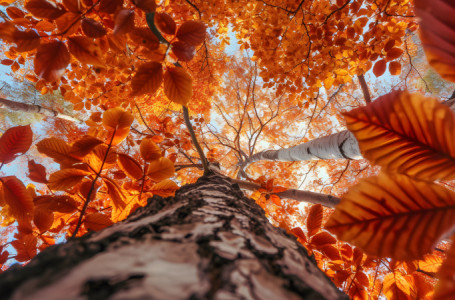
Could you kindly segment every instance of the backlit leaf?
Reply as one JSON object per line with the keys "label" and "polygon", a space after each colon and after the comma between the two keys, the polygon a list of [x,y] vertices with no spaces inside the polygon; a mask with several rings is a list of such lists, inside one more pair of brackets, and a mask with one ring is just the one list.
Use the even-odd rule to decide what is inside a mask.
{"label": "backlit leaf", "polygon": [[105,128],[108,130],[112,131],[116,129],[129,128],[133,122],[134,118],[131,113],[127,112],[121,108],[117,107],[109,109],[103,113],[103,117],[102,121]]}
{"label": "backlit leaf", "polygon": [[34,16],[38,18],[45,18],[53,20],[56,19],[65,13],[65,9],[54,2],[52,2],[44,0],[28,0],[25,4],[25,8]]}
{"label": "backlit leaf", "polygon": [[442,263],[443,263],[443,258],[438,256],[432,255],[425,255],[424,259],[419,261],[418,262],[418,268],[428,273],[436,273],[439,269],[440,268]]}
{"label": "backlit leaf", "polygon": [[398,260],[409,260],[422,258],[424,254],[429,253],[438,240],[454,227],[455,207],[455,193],[437,184],[415,180],[403,175],[389,175],[382,173],[377,177],[363,179],[346,193],[325,226],[328,230],[337,235],[338,238],[357,246],[370,255],[381,257],[391,257]]}
{"label": "backlit leaf", "polygon": [[399,48],[395,47],[393,48],[392,48],[388,51],[387,52],[386,58],[388,62],[389,61],[394,60],[398,58],[403,54],[403,50]]}
{"label": "backlit leaf", "polygon": [[[140,28],[135,28],[130,32],[128,34],[129,38],[133,41],[138,45],[142,47],[144,47],[150,50],[154,50],[158,48],[160,44],[158,39],[152,31],[147,27],[138,27]],[[143,64],[147,66],[147,63]]]}
{"label": "backlit leaf", "polygon": [[322,225],[323,214],[323,210],[322,205],[318,204],[315,204],[311,206],[311,207],[308,214],[307,219],[306,225],[309,237],[310,236],[312,236],[321,229]]}
{"label": "backlit leaf", "polygon": [[143,159],[148,162],[159,159],[162,156],[160,148],[153,142],[152,138],[145,138],[141,141],[140,148],[140,153]]}
{"label": "backlit leaf", "polygon": [[157,27],[161,32],[166,34],[173,35],[175,34],[176,29],[176,25],[173,19],[169,14],[165,13],[155,13],[155,17],[154,20]]}
{"label": "backlit leaf", "polygon": [[32,219],[33,215],[34,206],[32,197],[24,185],[19,179],[14,176],[9,176],[0,178],[1,188],[2,198],[6,205],[8,205],[10,214],[21,223]]}
{"label": "backlit leaf", "polygon": [[72,187],[81,182],[84,178],[86,176],[90,174],[90,172],[78,169],[65,169],[52,173],[50,176],[48,185],[50,189],[57,190],[61,190],[63,191]]}
{"label": "backlit leaf", "polygon": [[28,176],[31,180],[36,182],[45,184],[49,181],[47,181],[46,173],[46,169],[43,165],[35,163],[35,161],[33,160],[29,160],[28,163],[29,174]]}
{"label": "backlit leaf", "polygon": [[17,126],[10,128],[4,132],[0,139],[0,162],[5,164],[13,161],[18,154],[22,154],[28,151],[32,143],[33,137],[33,133],[29,125],[24,126]]}
{"label": "backlit leaf", "polygon": [[174,181],[167,179],[164,180],[156,184],[152,187],[150,191],[155,195],[158,195],[162,197],[171,197],[175,195],[175,193],[179,188],[177,184]]}
{"label": "backlit leaf", "polygon": [[56,81],[62,76],[66,68],[70,61],[70,55],[65,44],[60,41],[55,40],[44,44],[41,44],[38,48],[34,61],[34,69],[36,74],[46,80],[51,82]]}
{"label": "backlit leaf", "polygon": [[27,30],[23,31],[17,30],[13,33],[13,40],[16,44],[17,45],[17,49],[19,52],[23,52],[30,51],[39,47],[41,39],[37,32],[33,30]]}
{"label": "backlit leaf", "polygon": [[293,234],[298,238],[300,243],[307,243],[307,238],[305,234],[301,228],[300,227],[296,227],[292,229],[291,230],[292,234]]}
{"label": "backlit leaf", "polygon": [[113,33],[117,35],[122,34],[128,33],[134,29],[134,16],[135,18],[134,10],[126,9],[121,9],[117,14],[115,18],[115,25]]}
{"label": "backlit leaf", "polygon": [[70,150],[71,155],[76,156],[74,157],[82,158],[92,151],[95,147],[103,143],[104,142],[94,137],[89,135],[85,135],[85,136],[78,140],[73,143]]}
{"label": "backlit leaf", "polygon": [[432,1],[424,0],[418,0],[414,2],[416,7],[415,12],[420,21],[419,35],[429,63],[444,79],[455,82],[455,31],[454,26],[455,4],[453,1],[437,0]]}
{"label": "backlit leaf", "polygon": [[135,160],[131,157],[127,155],[123,154],[119,154],[118,157],[118,162],[120,169],[124,171],[129,177],[135,179],[139,179],[143,177],[143,171],[141,165]]}
{"label": "backlit leaf", "polygon": [[348,129],[354,134],[359,143],[361,151],[365,158],[393,172],[401,173],[425,180],[431,180],[442,179],[446,180],[455,179],[455,144],[451,141],[455,141],[455,121],[453,112],[446,106],[441,104],[435,99],[405,92],[393,92],[379,98],[367,106],[353,110],[345,114]]}
{"label": "backlit leaf", "polygon": [[336,238],[324,231],[322,231],[313,236],[310,240],[310,243],[317,247],[328,245],[336,244]]}
{"label": "backlit leaf", "polygon": [[163,81],[163,73],[161,64],[157,62],[149,62],[141,65],[132,79],[131,84],[132,91],[132,95],[137,96],[145,94],[154,95],[160,86]]}
{"label": "backlit leaf", "polygon": [[179,67],[173,67],[167,69],[164,75],[164,91],[167,97],[172,101],[186,106],[191,98],[192,94],[192,78],[183,68]]}
{"label": "backlit leaf", "polygon": [[383,288],[383,292],[388,299],[393,300],[416,299],[415,296],[416,292],[415,290],[409,281],[410,275],[406,276],[399,272],[393,272],[388,274],[384,277]]}
{"label": "backlit leaf", "polygon": [[104,65],[101,59],[102,53],[101,55],[101,50],[97,43],[93,41],[93,39],[87,37],[79,36],[74,37],[68,37],[68,47],[71,54],[75,57],[81,62],[85,64],[95,65],[96,66],[100,66]]}
{"label": "backlit leaf", "polygon": [[104,36],[105,34],[106,36],[106,30],[103,26],[103,25],[93,19],[89,18],[83,18],[81,26],[82,30],[87,37],[95,38],[99,38]]}
{"label": "backlit leaf", "polygon": [[132,0],[133,3],[140,9],[146,12],[154,12],[156,9],[156,4],[155,0]]}
{"label": "backlit leaf", "polygon": [[175,171],[173,162],[167,158],[163,157],[162,157],[157,160],[152,161],[149,165],[148,169],[147,170],[147,176],[148,176],[153,180],[157,182],[159,182],[174,176]]}
{"label": "backlit leaf", "polygon": [[108,194],[112,200],[112,204],[115,209],[123,209],[126,207],[125,200],[125,195],[121,188],[112,180],[108,178],[103,178],[103,182],[107,185]]}
{"label": "backlit leaf", "polygon": [[40,208],[49,210],[53,212],[68,213],[72,213],[78,210],[79,203],[71,197],[66,195],[44,195],[42,196],[38,196],[33,199],[35,206]]}
{"label": "backlit leaf", "polygon": [[33,221],[36,226],[40,231],[41,232],[45,232],[49,230],[52,226],[54,219],[54,215],[50,210],[43,208],[39,208],[37,207],[34,212],[34,216]]}
{"label": "backlit leaf", "polygon": [[85,216],[83,223],[88,230],[98,231],[113,224],[108,215],[107,215],[100,213],[94,213]]}
{"label": "backlit leaf", "polygon": [[101,0],[99,4],[99,10],[110,14],[114,13],[115,11],[123,6],[123,0]]}
{"label": "backlit leaf", "polygon": [[194,56],[196,52],[195,51],[195,47],[180,41],[177,41],[172,43],[172,51],[174,55],[178,58],[178,60],[186,62],[191,60]]}
{"label": "backlit leaf", "polygon": [[80,13],[83,7],[80,0],[63,0],[62,2],[65,8],[69,11],[75,13]]}
{"label": "backlit leaf", "polygon": [[389,71],[391,75],[400,75],[401,73],[401,66],[400,62],[394,61],[389,63]]}
{"label": "backlit leaf", "polygon": [[71,155],[71,147],[64,141],[60,139],[56,138],[46,138],[37,143],[37,148],[39,152],[47,156],[52,158],[55,162],[60,164],[64,166],[68,166],[77,163],[81,160]]}
{"label": "backlit leaf", "polygon": [[204,24],[198,21],[190,20],[183,23],[178,29],[176,35],[180,41],[182,41],[188,44],[193,46],[197,46],[204,42],[206,33],[206,28]]}
{"label": "backlit leaf", "polygon": [[102,164],[104,169],[109,166],[115,164],[117,159],[117,153],[111,148],[109,149],[109,153],[107,153],[108,147],[108,145],[104,144],[100,144],[93,149],[92,152],[85,156],[84,161],[90,165],[93,170],[98,171],[102,168]]}
{"label": "backlit leaf", "polygon": [[19,262],[24,262],[29,260],[36,256],[37,250],[37,238],[31,234],[27,234],[20,239],[12,241],[11,245],[16,249],[17,253],[15,260]]}
{"label": "backlit leaf", "polygon": [[454,299],[455,295],[455,247],[454,238],[452,238],[452,244],[447,252],[447,256],[437,275],[439,281],[435,291],[434,300],[441,300]]}
{"label": "backlit leaf", "polygon": [[380,60],[374,64],[373,71],[373,72],[377,78],[384,74],[386,70],[387,64],[385,60]]}

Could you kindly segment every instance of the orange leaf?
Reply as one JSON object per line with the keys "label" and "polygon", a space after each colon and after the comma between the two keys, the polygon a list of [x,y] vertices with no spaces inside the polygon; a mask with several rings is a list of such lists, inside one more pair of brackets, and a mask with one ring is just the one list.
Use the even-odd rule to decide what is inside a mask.
{"label": "orange leaf", "polygon": [[117,14],[115,18],[115,26],[113,32],[116,35],[128,33],[134,29],[134,16],[135,18],[134,10],[126,9],[121,9]]}
{"label": "orange leaf", "polygon": [[23,11],[16,7],[12,6],[6,8],[6,12],[10,18],[14,19],[19,18],[23,18],[25,17],[25,13]]}
{"label": "orange leaf", "polygon": [[167,69],[164,75],[164,91],[167,97],[172,101],[186,106],[191,98],[192,94],[192,78],[183,68],[179,67],[174,67]]}
{"label": "orange leaf", "polygon": [[401,272],[388,273],[384,278],[383,285],[383,292],[387,298],[387,299],[391,300],[416,299],[415,294],[416,292],[414,288],[410,283],[410,275],[404,276]]}
{"label": "orange leaf", "polygon": [[377,62],[376,62],[373,68],[373,72],[377,78],[384,74],[386,70],[387,64],[385,60],[381,60]]}
{"label": "orange leaf", "polygon": [[339,239],[346,241],[357,246],[370,255],[381,257],[389,257],[399,260],[409,260],[422,258],[424,254],[429,253],[436,242],[454,226],[453,217],[455,213],[455,193],[437,184],[415,180],[403,175],[389,175],[382,173],[377,177],[363,179],[343,196],[340,203],[326,224],[325,228],[337,235]]}
{"label": "orange leaf", "polygon": [[[138,27],[140,28],[135,28],[130,32],[128,34],[129,38],[136,43],[136,44],[146,48],[152,50],[158,49],[160,44],[158,39],[152,31],[147,27]],[[143,64],[147,66],[147,63]]]}
{"label": "orange leaf", "polygon": [[82,25],[81,25],[83,33],[88,37],[95,38],[103,37],[106,33],[106,29],[98,22],[93,19],[89,18],[84,18],[82,21]]}
{"label": "orange leaf", "polygon": [[35,161],[33,160],[29,160],[28,163],[29,174],[28,177],[33,181],[40,183],[47,184],[46,171],[45,167],[43,165],[35,163]]}
{"label": "orange leaf", "polygon": [[14,176],[10,176],[6,177],[0,178],[1,186],[0,194],[1,192],[4,203],[9,206],[9,211],[12,216],[17,219],[19,223],[26,222],[32,219],[33,215],[34,206],[32,197],[24,185],[19,179]]}
{"label": "orange leaf", "polygon": [[156,182],[159,182],[171,177],[174,176],[175,171],[173,162],[168,159],[169,158],[162,157],[158,159],[153,161],[149,164],[147,171],[147,174],[150,178]]}
{"label": "orange leaf", "polygon": [[74,13],[80,13],[82,10],[83,6],[80,1],[81,0],[63,0],[62,2],[65,8],[71,12]]}
{"label": "orange leaf", "polygon": [[419,269],[428,273],[437,273],[440,267],[443,262],[443,258],[438,256],[432,255],[425,255],[424,260],[422,260],[418,261],[418,265]]}
{"label": "orange leaf", "polygon": [[80,160],[70,155],[71,147],[64,141],[60,139],[56,138],[47,138],[42,140],[36,144],[38,151],[43,154],[50,157],[57,163],[63,166],[70,166],[76,163],[80,163]]}
{"label": "orange leaf", "polygon": [[49,210],[53,212],[57,212],[69,214],[77,211],[79,205],[78,202],[69,196],[63,195],[58,196],[54,195],[45,195],[39,196],[34,198],[34,202],[35,206],[40,208]]}
{"label": "orange leaf", "polygon": [[156,195],[163,197],[171,197],[175,195],[175,193],[179,188],[177,184],[174,181],[167,179],[164,180],[156,184],[152,187],[150,191],[155,195]]}
{"label": "orange leaf", "polygon": [[389,71],[391,75],[400,75],[401,73],[401,64],[399,62],[393,61],[394,62],[390,62],[389,67]]}
{"label": "orange leaf", "polygon": [[16,257],[14,258],[19,262],[23,262],[27,261],[31,259],[36,255],[37,251],[37,238],[31,234],[27,234],[27,235],[21,237],[21,239],[15,240],[11,242],[11,245],[16,249],[17,253]]}
{"label": "orange leaf", "polygon": [[115,11],[123,6],[123,0],[101,0],[98,7],[99,11],[105,12],[111,14],[115,12]]}
{"label": "orange leaf", "polygon": [[158,89],[163,81],[163,73],[161,64],[157,62],[149,62],[141,65],[138,69],[131,82],[132,94],[133,96],[137,96],[145,94],[153,95]]}
{"label": "orange leaf", "polygon": [[415,2],[416,9],[415,10],[416,15],[420,20],[420,24],[419,33],[426,56],[431,66],[445,79],[455,82],[455,73],[454,69],[455,63],[455,32],[453,20],[455,13],[455,5],[452,1],[438,0],[431,1],[425,0],[419,0]]}
{"label": "orange leaf", "polygon": [[315,204],[311,206],[311,207],[308,214],[306,225],[309,237],[310,236],[312,236],[320,230],[322,226],[323,213],[323,209],[321,204]]}
{"label": "orange leaf", "polygon": [[140,9],[146,12],[155,12],[156,8],[156,4],[155,0],[132,0],[135,5]]}
{"label": "orange leaf", "polygon": [[35,73],[39,76],[46,80],[51,82],[56,81],[62,76],[66,68],[70,61],[70,55],[65,44],[60,41],[52,41],[47,43],[39,45],[34,61],[34,65]]}
{"label": "orange leaf", "polygon": [[393,48],[391,48],[388,52],[387,50],[386,60],[389,61],[394,60],[398,58],[403,54],[403,50],[399,48],[395,47]]}
{"label": "orange leaf", "polygon": [[368,106],[353,110],[345,114],[348,129],[354,133],[364,157],[390,171],[405,174],[419,179],[432,181],[438,179],[450,180],[455,178],[455,147],[452,142],[455,138],[455,117],[449,107],[441,104],[435,99],[405,92],[393,92],[379,98]]}
{"label": "orange leaf", "polygon": [[148,162],[159,159],[162,156],[160,148],[153,142],[152,138],[145,138],[141,141],[140,148],[140,153],[143,159]]}
{"label": "orange leaf", "polygon": [[53,173],[50,176],[48,185],[50,189],[56,190],[60,190],[64,191],[74,186],[82,181],[86,176],[90,174],[90,172],[78,169],[64,169]]}
{"label": "orange leaf", "polygon": [[121,221],[125,219],[140,206],[138,202],[137,203],[138,198],[137,195],[133,195],[135,196],[129,196],[129,198],[127,201],[128,203],[125,208],[121,210],[117,209],[112,209],[111,218],[112,222],[117,222]]}
{"label": "orange leaf", "polygon": [[172,43],[172,51],[174,54],[178,59],[178,60],[186,62],[191,60],[194,56],[196,52],[195,47],[185,43],[181,41],[177,41]]}
{"label": "orange leaf", "polygon": [[131,157],[127,155],[123,154],[118,154],[118,162],[120,169],[124,171],[130,178],[137,179],[137,180],[143,177],[143,171],[141,165],[135,160]]}
{"label": "orange leaf", "polygon": [[74,157],[82,158],[92,151],[95,147],[103,143],[104,142],[94,137],[89,135],[85,135],[85,136],[78,140],[73,143],[70,150],[71,155],[76,156]]}
{"label": "orange leaf", "polygon": [[114,223],[110,220],[109,216],[101,213],[94,213],[85,216],[83,223],[88,230],[98,231],[104,228],[112,225]]}
{"label": "orange leaf", "polygon": [[40,37],[36,31],[32,30],[27,30],[23,31],[17,30],[13,33],[12,37],[17,46],[17,51],[22,52],[24,52],[32,50],[40,46],[40,41],[41,41]]}
{"label": "orange leaf", "polygon": [[204,42],[206,33],[206,28],[204,24],[198,21],[190,20],[183,23],[178,29],[176,35],[177,38],[185,43],[193,46],[197,46]]}
{"label": "orange leaf", "polygon": [[336,244],[337,241],[335,237],[334,237],[330,234],[324,231],[322,231],[313,236],[310,240],[310,243],[316,246],[317,247],[328,245]]}
{"label": "orange leaf", "polygon": [[33,133],[29,125],[25,126],[16,126],[8,129],[0,138],[0,163],[6,164],[14,160],[19,153],[23,153],[27,152],[31,145],[33,138]]}
{"label": "orange leaf", "polygon": [[56,19],[65,13],[65,9],[61,6],[54,2],[50,2],[45,0],[30,0],[25,3],[25,8],[34,16],[38,18],[45,18],[53,20]]}
{"label": "orange leaf", "polygon": [[94,42],[93,39],[81,36],[74,37],[68,37],[68,47],[71,54],[82,63],[87,64],[98,66],[103,66],[104,64],[100,59],[102,55],[101,50],[98,43]]}
{"label": "orange leaf", "polygon": [[102,121],[105,128],[108,130],[112,131],[116,129],[121,129],[125,128],[129,129],[134,120],[134,117],[130,114],[132,113],[127,112],[121,108],[115,107],[117,108],[113,108],[109,109],[103,113],[103,117]]}
{"label": "orange leaf", "polygon": [[63,15],[57,19],[56,18],[55,22],[60,33],[64,36],[70,36],[78,32],[78,31],[80,27],[80,20],[81,14],[77,13],[68,12]]}
{"label": "orange leaf", "polygon": [[163,33],[171,35],[174,35],[176,30],[176,25],[174,21],[170,15],[166,13],[155,13],[155,19],[154,17],[155,24],[159,30]]}
{"label": "orange leaf", "polygon": [[301,243],[307,243],[307,238],[305,234],[301,228],[300,227],[296,227],[292,229],[291,230],[292,234],[293,234],[298,238]]}
{"label": "orange leaf", "polygon": [[318,248],[317,250],[324,254],[326,256],[331,260],[335,261],[338,260],[342,260],[341,256],[338,249],[335,246],[331,245],[325,245],[323,246]]}
{"label": "orange leaf", "polygon": [[[113,149],[109,149],[109,153],[107,155],[108,145],[104,144],[103,144],[96,146],[91,153],[90,153],[84,158],[84,162],[88,163],[91,167],[94,170],[99,171],[102,165],[104,169],[107,166],[112,165],[116,163],[117,158],[117,154]],[[103,161],[104,161],[104,165],[103,166]]]}
{"label": "orange leaf", "polygon": [[50,210],[42,208],[37,207],[34,212],[34,218],[33,220],[36,226],[40,231],[41,233],[44,232],[48,231],[52,226],[54,219],[54,215]]}
{"label": "orange leaf", "polygon": [[447,252],[447,256],[437,275],[439,281],[436,287],[435,294],[433,300],[441,300],[454,299],[455,295],[455,283],[454,279],[455,275],[455,248],[454,237],[452,237],[452,244],[450,248]]}
{"label": "orange leaf", "polygon": [[103,182],[105,183],[107,187],[108,193],[112,201],[113,208],[122,210],[126,207],[125,200],[125,195],[121,188],[112,180],[108,178],[103,178]]}

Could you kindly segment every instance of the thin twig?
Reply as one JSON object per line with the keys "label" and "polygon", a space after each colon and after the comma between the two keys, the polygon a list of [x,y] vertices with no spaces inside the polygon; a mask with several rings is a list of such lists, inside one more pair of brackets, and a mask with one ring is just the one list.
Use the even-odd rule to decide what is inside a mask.
{"label": "thin twig", "polygon": [[198,153],[200,157],[201,162],[203,166],[204,171],[204,175],[209,175],[210,171],[208,167],[208,163],[204,153],[198,141],[193,128],[191,122],[189,118],[189,112],[187,107],[186,106],[182,106],[185,123],[190,134],[193,143],[196,148]]}
{"label": "thin twig", "polygon": [[135,106],[139,113],[141,119],[144,124],[148,130],[152,132],[155,136],[156,135],[158,134],[151,128],[150,128],[144,119],[140,109],[136,102],[135,101]]}

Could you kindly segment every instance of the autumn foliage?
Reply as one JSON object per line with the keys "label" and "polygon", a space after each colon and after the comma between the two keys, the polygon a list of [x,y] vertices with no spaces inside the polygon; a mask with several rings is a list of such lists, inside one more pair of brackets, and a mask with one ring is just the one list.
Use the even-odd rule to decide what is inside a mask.
{"label": "autumn foliage", "polygon": [[[315,257],[320,268],[353,299],[377,299],[383,295],[390,299],[450,299],[455,297],[454,273],[455,247],[448,242],[455,226],[455,196],[452,182],[455,178],[455,115],[449,107],[435,98],[405,91],[389,91],[366,106],[359,106],[350,95],[337,104],[332,101],[344,87],[353,88],[353,79],[369,72],[375,77],[402,76],[407,61],[413,69],[408,38],[417,29],[430,65],[444,78],[454,82],[455,33],[454,26],[455,4],[442,0],[415,0],[415,10],[412,1],[329,0],[317,1],[166,1],[158,4],[153,0],[29,0],[16,5],[15,1],[2,0],[7,17],[0,25],[0,37],[5,43],[1,63],[33,84],[42,95],[57,92],[84,116],[87,127],[82,135],[70,135],[65,139],[53,133],[35,142],[31,126],[13,126],[0,137],[0,168],[15,163],[16,158],[35,148],[45,159],[28,157],[27,176],[33,184],[12,175],[0,177],[0,221],[13,241],[0,245],[0,265],[7,266],[11,261],[26,262],[62,237],[72,237],[99,230],[124,219],[153,196],[171,197],[182,183],[194,181],[202,172],[193,170],[203,158],[193,147],[180,112],[182,106],[190,109],[191,121],[210,162],[223,161],[226,176],[239,177],[239,165],[245,165],[265,134],[269,138],[263,143],[281,145],[280,140],[290,121],[305,115],[319,132],[306,130],[299,143],[331,132],[332,119],[343,120],[358,142],[363,157],[382,170],[377,175],[361,179],[361,163],[348,161],[344,170],[337,173],[341,179],[349,167],[357,168],[358,172],[347,171],[354,179],[346,181],[340,204],[332,211],[317,204],[303,209],[296,203],[280,198],[279,194],[289,189],[299,166],[293,163],[276,167],[271,161],[242,171],[246,180],[258,187],[249,196],[262,207],[272,223],[292,233]],[[228,57],[226,53],[233,31],[243,57]],[[333,175],[337,163],[317,162],[309,168],[307,175],[320,164]],[[211,119],[214,115],[227,124],[219,133]],[[327,97],[324,102],[318,99],[323,90]],[[339,107],[350,110],[341,115]]]}

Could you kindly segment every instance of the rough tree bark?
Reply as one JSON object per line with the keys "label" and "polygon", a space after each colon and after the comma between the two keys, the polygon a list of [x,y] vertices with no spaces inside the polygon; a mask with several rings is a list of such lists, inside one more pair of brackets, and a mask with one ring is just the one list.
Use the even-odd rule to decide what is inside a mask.
{"label": "rough tree bark", "polygon": [[228,178],[213,174],[200,178],[196,184],[183,186],[174,197],[165,199],[158,197],[150,198],[147,206],[136,211],[126,220],[101,231],[71,240],[64,244],[50,247],[38,255],[25,267],[12,267],[0,276],[0,296],[4,299],[167,299],[347,299],[317,267],[313,258],[309,257],[303,247],[281,230],[272,226],[264,216],[264,212],[251,200],[245,197],[237,185],[231,183]]}

